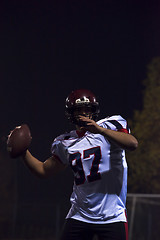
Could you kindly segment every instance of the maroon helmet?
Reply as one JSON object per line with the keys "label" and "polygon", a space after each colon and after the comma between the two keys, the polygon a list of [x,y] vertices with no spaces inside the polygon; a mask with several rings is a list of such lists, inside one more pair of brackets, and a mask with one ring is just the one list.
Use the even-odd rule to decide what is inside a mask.
{"label": "maroon helmet", "polygon": [[66,115],[70,121],[71,120],[74,124],[75,123],[73,115],[74,110],[75,110],[81,107],[91,108],[92,116],[92,117],[95,121],[98,116],[99,112],[99,104],[96,99],[95,95],[89,90],[85,89],[77,89],[79,90],[75,90],[70,93],[66,100],[66,106],[65,104],[66,111]]}

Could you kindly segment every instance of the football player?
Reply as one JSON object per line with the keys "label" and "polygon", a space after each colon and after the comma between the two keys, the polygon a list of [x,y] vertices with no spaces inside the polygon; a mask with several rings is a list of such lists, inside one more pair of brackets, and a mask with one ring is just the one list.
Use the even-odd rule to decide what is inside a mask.
{"label": "football player", "polygon": [[35,174],[41,177],[46,177],[56,173],[64,169],[68,165],[72,168],[74,176],[74,181],[73,192],[70,199],[71,203],[71,207],[66,217],[64,228],[60,240],[92,240],[94,235],[97,235],[99,240],[128,240],[128,230],[126,212],[127,178],[127,164],[125,156],[125,150],[135,150],[138,145],[137,139],[130,133],[126,120],[119,115],[108,117],[97,121],[99,110],[99,104],[95,96],[91,91],[84,89],[78,89],[70,93],[66,100],[66,117],[75,125],[75,129],[68,133],[63,134],[59,136],[53,141],[51,151],[51,157],[42,163],[27,150],[23,156],[23,160],[30,170]]}

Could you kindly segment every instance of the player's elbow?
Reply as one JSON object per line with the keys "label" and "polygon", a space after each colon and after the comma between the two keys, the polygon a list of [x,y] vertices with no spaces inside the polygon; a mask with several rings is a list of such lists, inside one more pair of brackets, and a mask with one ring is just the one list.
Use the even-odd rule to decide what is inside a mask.
{"label": "player's elbow", "polygon": [[138,147],[138,143],[137,139],[133,138],[135,139],[132,139],[131,143],[130,141],[130,145],[128,149],[128,150],[133,151],[137,149]]}

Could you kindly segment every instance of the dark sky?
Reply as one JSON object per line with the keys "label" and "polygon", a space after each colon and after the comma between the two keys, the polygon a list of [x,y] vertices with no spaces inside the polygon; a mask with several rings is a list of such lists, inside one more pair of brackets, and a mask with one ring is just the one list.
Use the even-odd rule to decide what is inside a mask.
{"label": "dark sky", "polygon": [[85,0],[77,1],[73,0],[65,1],[25,1],[1,1],[0,14],[0,44],[1,62],[0,66],[1,80],[1,88],[0,101],[1,113],[0,122],[1,136],[8,134],[11,129],[22,123],[27,123],[30,127],[33,138],[31,147],[31,151],[42,160],[49,156],[51,142],[58,135],[64,132],[68,125],[64,115],[64,103],[67,96],[71,90],[78,88],[87,88],[93,91],[100,101],[101,111],[101,118],[113,114],[120,114],[127,119],[131,118],[135,109],[140,109],[142,104],[142,82],[146,77],[146,65],[150,62],[153,57],[160,56],[160,4],[153,1],[145,1],[131,0],[125,1],[105,0],[89,1]]}

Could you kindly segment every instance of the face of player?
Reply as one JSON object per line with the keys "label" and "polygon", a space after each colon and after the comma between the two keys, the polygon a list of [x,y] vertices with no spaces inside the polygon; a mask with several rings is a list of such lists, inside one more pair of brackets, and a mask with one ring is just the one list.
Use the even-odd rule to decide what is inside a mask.
{"label": "face of player", "polygon": [[92,118],[92,112],[91,107],[78,107],[80,108],[76,108],[74,111],[74,117],[81,116],[79,115],[84,116],[90,118]]}
{"label": "face of player", "polygon": [[83,107],[79,107],[75,109],[73,114],[74,118],[74,122],[78,129],[78,127],[86,126],[85,125],[85,123],[79,120],[79,116],[84,116],[89,118],[92,119],[92,112],[91,107],[85,107],[81,106]]}

